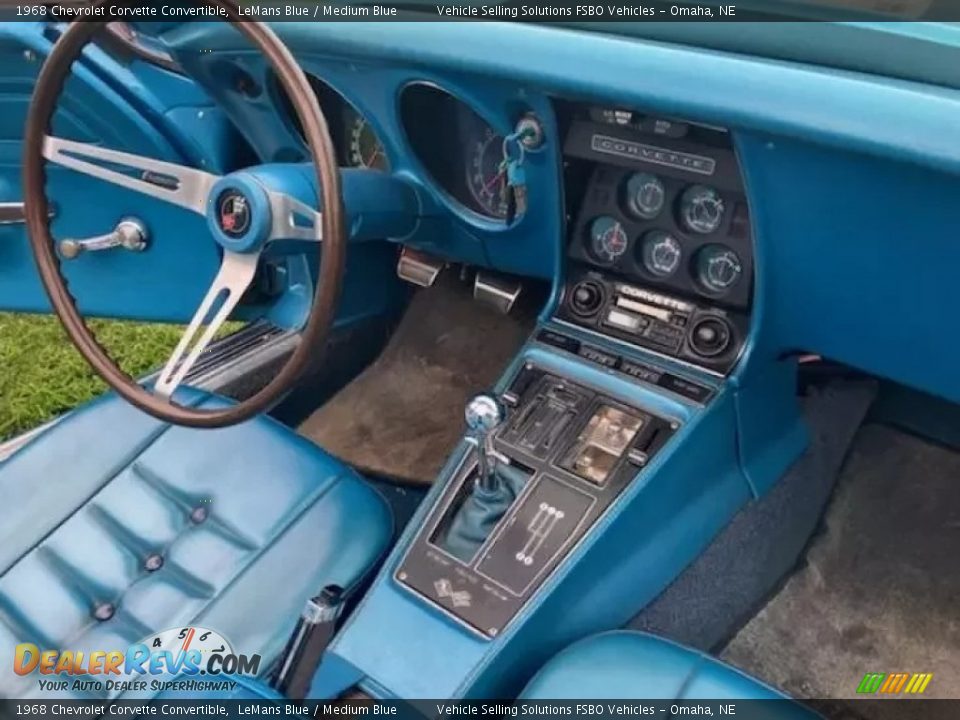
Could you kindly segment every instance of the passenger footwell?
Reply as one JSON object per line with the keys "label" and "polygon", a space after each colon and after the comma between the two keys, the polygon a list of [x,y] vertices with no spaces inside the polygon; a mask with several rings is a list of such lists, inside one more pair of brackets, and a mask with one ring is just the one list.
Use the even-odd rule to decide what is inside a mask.
{"label": "passenger footwell", "polygon": [[[960,575],[956,559],[960,556],[960,454],[880,425],[869,425],[860,430],[825,517],[823,529],[808,549],[807,563],[733,639],[722,654],[723,659],[801,698],[865,698],[855,693],[866,673],[934,673],[922,698],[960,698]],[[904,717],[903,703],[850,704],[855,715],[878,720]],[[935,708],[926,706],[923,714],[930,720]],[[943,711],[955,714],[955,707],[942,707]]]}
{"label": "passenger footwell", "polygon": [[431,484],[464,431],[463,407],[471,395],[492,386],[522,344],[533,325],[533,314],[520,307],[507,317],[473,299],[470,288],[447,272],[433,287],[418,291],[388,345],[379,359],[301,424],[299,431],[328,451],[362,471],[382,477],[416,483]]}

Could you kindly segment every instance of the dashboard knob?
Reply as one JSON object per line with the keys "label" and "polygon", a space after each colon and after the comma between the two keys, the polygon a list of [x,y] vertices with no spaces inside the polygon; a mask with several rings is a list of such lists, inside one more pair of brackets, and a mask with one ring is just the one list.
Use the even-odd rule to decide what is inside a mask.
{"label": "dashboard knob", "polygon": [[728,349],[731,343],[733,332],[728,322],[723,318],[716,316],[708,316],[696,320],[691,327],[688,337],[689,344],[696,353],[704,357],[714,357],[720,355]]}
{"label": "dashboard knob", "polygon": [[575,285],[572,290],[569,303],[571,309],[575,314],[585,317],[595,314],[601,307],[605,298],[605,292],[603,287],[600,283],[589,280],[582,280]]}

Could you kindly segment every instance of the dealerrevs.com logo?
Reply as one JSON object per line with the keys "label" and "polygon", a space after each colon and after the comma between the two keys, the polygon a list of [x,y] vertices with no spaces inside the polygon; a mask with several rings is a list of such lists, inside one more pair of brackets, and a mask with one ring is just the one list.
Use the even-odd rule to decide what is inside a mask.
{"label": "dealerrevs.com logo", "polygon": [[15,647],[13,669],[18,676],[38,675],[38,688],[43,691],[102,692],[113,695],[125,692],[184,690],[190,691],[231,689],[236,683],[223,676],[258,674],[262,656],[238,654],[224,637],[215,631],[200,627],[188,626],[170,629],[147,637],[125,649],[71,650],[42,649],[33,643],[21,643]]}

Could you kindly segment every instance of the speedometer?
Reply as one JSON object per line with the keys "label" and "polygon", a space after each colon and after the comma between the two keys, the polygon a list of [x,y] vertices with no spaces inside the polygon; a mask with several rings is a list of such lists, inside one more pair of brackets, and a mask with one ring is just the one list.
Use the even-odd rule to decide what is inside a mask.
{"label": "speedometer", "polygon": [[367,120],[358,113],[352,112],[353,117],[348,126],[349,150],[348,159],[350,167],[355,167],[380,170],[389,170],[389,163],[383,145]]}
{"label": "speedometer", "polygon": [[503,137],[497,134],[490,127],[485,127],[479,135],[468,143],[467,174],[467,184],[471,195],[483,213],[496,218],[506,218],[508,210],[507,203],[501,194],[502,186],[505,181],[505,174],[501,166],[503,155]]}

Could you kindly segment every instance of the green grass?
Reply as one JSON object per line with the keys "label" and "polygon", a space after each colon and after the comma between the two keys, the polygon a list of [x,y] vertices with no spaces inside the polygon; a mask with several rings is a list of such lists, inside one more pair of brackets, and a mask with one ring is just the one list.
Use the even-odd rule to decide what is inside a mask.
{"label": "green grass", "polygon": [[[70,343],[56,318],[44,316],[0,313],[0,441],[30,429],[104,392],[107,388]],[[141,376],[163,364],[174,348],[182,332],[182,326],[99,320],[89,320],[88,325],[124,371],[134,377]]]}

